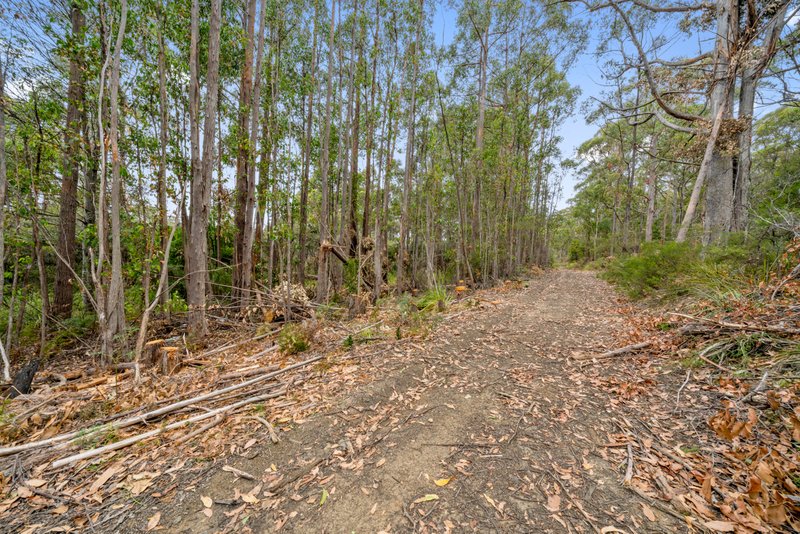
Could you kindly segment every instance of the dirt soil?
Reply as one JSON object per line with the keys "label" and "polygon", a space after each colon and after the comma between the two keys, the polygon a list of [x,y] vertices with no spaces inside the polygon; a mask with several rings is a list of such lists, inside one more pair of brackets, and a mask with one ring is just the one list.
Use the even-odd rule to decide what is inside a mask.
{"label": "dirt soil", "polygon": [[[615,292],[592,273],[560,270],[534,278],[525,289],[495,303],[492,312],[468,312],[444,325],[422,344],[412,344],[405,357],[364,360],[375,380],[334,398],[333,409],[315,415],[282,435],[279,443],[216,459],[191,475],[175,473],[176,481],[162,499],[149,499],[118,528],[123,531],[142,531],[157,513],[159,531],[185,533],[266,531],[338,533],[413,532],[686,532],[686,523],[622,484],[627,463],[608,456],[609,439],[624,419],[611,391],[582,384],[575,378],[585,372],[568,357],[575,352],[598,352],[614,346],[614,333],[624,326]],[[603,373],[614,375],[614,361],[603,365]]]}

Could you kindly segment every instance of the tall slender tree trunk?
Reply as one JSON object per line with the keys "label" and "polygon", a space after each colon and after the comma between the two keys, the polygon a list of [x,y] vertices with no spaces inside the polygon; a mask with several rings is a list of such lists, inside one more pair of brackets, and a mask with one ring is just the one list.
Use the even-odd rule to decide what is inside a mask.
{"label": "tall slender tree trunk", "polygon": [[406,280],[405,264],[407,253],[407,237],[409,222],[409,213],[411,192],[415,161],[414,152],[414,143],[416,112],[416,92],[419,64],[419,52],[421,28],[422,24],[424,0],[420,0],[418,9],[415,40],[412,44],[411,59],[410,97],[407,123],[406,156],[402,198],[401,203],[400,231],[397,264],[396,290],[398,294],[405,290]]}
{"label": "tall slender tree trunk", "polygon": [[374,143],[375,125],[375,97],[377,78],[377,65],[379,53],[379,30],[381,17],[380,10],[380,2],[376,2],[375,22],[373,37],[373,49],[372,68],[369,101],[367,115],[367,128],[366,151],[364,197],[362,223],[362,238],[366,238],[369,234],[370,223],[370,202],[372,175],[372,155]]}
{"label": "tall slender tree trunk", "polygon": [[319,13],[319,0],[314,1],[314,15],[312,35],[312,51],[310,69],[306,75],[309,76],[307,94],[308,100],[305,119],[305,130],[303,152],[303,172],[301,184],[300,213],[298,246],[298,280],[301,286],[305,284],[306,266],[306,247],[308,218],[307,209],[309,184],[311,164],[311,146],[313,131],[313,113],[316,82],[318,21]]}
{"label": "tall slender tree trunk", "polygon": [[71,38],[74,52],[69,61],[69,79],[67,93],[67,106],[62,179],[59,207],[58,242],[57,246],[59,261],[57,261],[54,291],[53,314],[61,318],[70,316],[72,311],[73,296],[74,260],[76,249],[77,196],[80,167],[80,152],[82,111],[81,107],[84,89],[82,51],[83,36],[85,27],[85,19],[80,2],[75,0],[70,3]]}
{"label": "tall slender tree trunk", "polygon": [[648,202],[645,227],[645,242],[651,242],[653,238],[653,226],[655,217],[658,174],[658,162],[655,157],[657,149],[657,133],[651,134],[650,152],[652,156],[647,182],[647,188]]}
{"label": "tall slender tree trunk", "polygon": [[235,223],[236,230],[234,248],[233,275],[232,279],[233,291],[233,298],[243,307],[247,305],[248,289],[244,287],[244,273],[249,263],[245,258],[246,223],[248,203],[248,165],[250,161],[249,154],[252,147],[249,146],[249,126],[251,107],[259,107],[251,102],[253,89],[253,55],[255,32],[256,0],[247,0],[247,9],[244,11],[242,25],[246,36],[243,45],[244,58],[240,80],[237,138],[236,184]]}
{"label": "tall slender tree trunk", "polygon": [[[193,157],[190,218],[191,234],[187,249],[187,259],[190,266],[187,285],[187,303],[189,307],[188,319],[190,334],[195,338],[203,337],[207,332],[206,313],[206,286],[208,253],[207,232],[208,228],[211,182],[214,159],[215,122],[217,110],[219,71],[221,9],[221,0],[212,0],[209,27],[207,82],[203,136],[202,160],[198,157]],[[199,155],[199,82],[197,76],[199,21],[199,11],[198,0],[192,0],[192,51],[190,59],[193,65],[191,104],[195,106],[193,132],[193,156]]]}
{"label": "tall slender tree trunk", "polygon": [[244,228],[244,244],[242,252],[242,274],[241,283],[244,298],[249,302],[251,295],[253,270],[253,251],[255,236],[254,224],[256,204],[256,164],[255,157],[257,153],[261,91],[261,75],[265,42],[265,28],[267,7],[266,3],[262,2],[259,15],[258,35],[252,100],[250,113],[249,148],[247,156],[247,183]]}
{"label": "tall slender tree trunk", "polygon": [[[751,182],[753,117],[757,83],[768,63],[768,58],[772,57],[786,22],[786,13],[790,2],[786,2],[773,16],[765,31],[764,43],[759,49],[762,57],[750,58],[744,62],[739,93],[739,101],[738,120],[745,127],[739,135],[737,164],[735,170],[732,229],[738,231],[746,230],[748,221],[750,181]],[[748,37],[747,29],[758,24],[759,21],[748,18],[744,38]]]}
{"label": "tall slender tree trunk", "polygon": [[[2,304],[4,296],[5,261],[5,235],[4,231],[5,219],[5,208],[7,189],[6,138],[5,111],[5,84],[8,65],[0,60],[0,304]],[[3,376],[6,381],[10,380],[10,376]]]}
{"label": "tall slender tree trunk", "polygon": [[318,266],[316,300],[319,304],[327,301],[329,284],[328,271],[328,248],[331,244],[332,238],[329,225],[329,167],[331,124],[331,110],[333,87],[333,68],[336,2],[331,0],[331,14],[328,45],[328,58],[324,123],[324,132],[322,140],[322,151],[320,161],[321,201],[319,224],[320,244],[318,256]]}
{"label": "tall slender tree trunk", "polygon": [[[158,42],[159,107],[160,119],[159,135],[160,139],[160,146],[157,191],[158,201],[160,243],[162,252],[166,252],[166,242],[168,238],[169,228],[167,217],[167,192],[166,181],[167,159],[168,129],[168,118],[169,114],[166,81],[166,47],[164,33],[166,18],[163,4],[158,3],[158,28],[157,32]],[[158,297],[158,302],[162,305],[166,305],[169,298],[168,292],[161,292]],[[170,258],[164,257],[164,262],[168,262]],[[166,285],[169,285],[168,272]]]}
{"label": "tall slender tree trunk", "polygon": [[110,204],[111,242],[111,277],[106,301],[108,322],[104,331],[103,354],[106,363],[110,362],[113,352],[113,338],[125,329],[124,300],[124,288],[122,274],[122,259],[120,214],[122,199],[122,163],[118,143],[119,139],[119,92],[122,46],[126,29],[128,9],[127,0],[121,0],[120,7],[121,11],[118,32],[113,54],[112,69],[109,84],[109,99],[110,103],[109,132],[112,167],[112,178]]}

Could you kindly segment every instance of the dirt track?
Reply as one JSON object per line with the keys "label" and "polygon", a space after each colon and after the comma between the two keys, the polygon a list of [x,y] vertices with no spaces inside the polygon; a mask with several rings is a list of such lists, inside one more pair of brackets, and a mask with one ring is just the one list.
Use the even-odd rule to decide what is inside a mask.
{"label": "dirt track", "polygon": [[[582,382],[583,372],[567,359],[573,351],[600,351],[613,345],[612,334],[623,320],[614,313],[615,292],[589,272],[553,271],[533,279],[527,288],[498,303],[493,311],[469,313],[452,320],[422,345],[412,345],[410,357],[364,363],[376,379],[334,400],[336,408],[311,418],[285,435],[280,444],[263,448],[255,455],[227,459],[232,466],[255,476],[255,481],[240,480],[217,464],[194,484],[179,484],[177,495],[169,504],[141,509],[124,527],[131,532],[142,528],[148,516],[159,510],[165,532],[268,531],[349,533],[392,532],[592,532],[615,526],[603,532],[684,532],[685,524],[648,506],[621,483],[627,466],[607,461],[604,447],[619,421],[608,391]],[[231,501],[238,493],[252,492],[259,502],[241,508]],[[215,499],[210,518],[199,496]]]}

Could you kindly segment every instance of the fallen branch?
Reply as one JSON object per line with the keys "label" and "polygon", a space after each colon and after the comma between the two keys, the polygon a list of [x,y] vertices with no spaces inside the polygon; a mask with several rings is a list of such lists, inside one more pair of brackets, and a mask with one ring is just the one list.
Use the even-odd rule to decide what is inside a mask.
{"label": "fallen branch", "polygon": [[287,372],[310,364],[322,359],[324,355],[319,355],[303,361],[249,380],[168,405],[144,414],[135,416],[123,421],[106,426],[102,426],[98,428],[86,428],[42,440],[9,447],[0,448],[0,456],[5,456],[73,440],[78,437],[85,438],[100,431],[106,431],[110,429],[122,429],[136,424],[145,423],[150,420],[178,410],[187,406],[232,392],[270,379]]}
{"label": "fallen branch", "polygon": [[267,429],[271,440],[273,444],[277,444],[280,440],[274,427],[268,420],[262,417],[258,416],[253,416],[253,419],[263,424]]}
{"label": "fallen branch", "polygon": [[214,420],[209,423],[186,434],[178,438],[174,441],[174,445],[179,445],[184,443],[199,435],[204,433],[221,423],[225,419],[225,415],[223,414],[217,416]]}
{"label": "fallen branch", "polygon": [[648,341],[630,345],[597,355],[593,354],[575,355],[571,356],[576,360],[583,361],[581,360],[602,359],[609,358],[627,353],[634,352],[652,345],[652,341]]}
{"label": "fallen branch", "polygon": [[52,463],[52,468],[58,468],[78,461],[95,457],[111,451],[126,447],[161,434],[164,432],[187,425],[191,423],[202,421],[228,412],[240,407],[279,396],[285,394],[287,390],[281,390],[273,393],[251,397],[230,405],[215,409],[190,418],[172,423],[151,431],[139,434],[99,448],[93,449],[58,460]]}
{"label": "fallen branch", "polygon": [[741,330],[759,332],[765,332],[781,334],[797,335],[800,334],[800,328],[794,328],[771,325],[749,325],[741,323],[733,323],[722,321],[718,321],[702,317],[697,317],[685,314],[670,311],[670,315],[672,315],[696,321],[702,322],[714,325],[720,328],[731,330]]}
{"label": "fallen branch", "polygon": [[627,442],[627,462],[626,473],[623,482],[624,485],[628,486],[631,482],[633,474],[633,454],[631,442]]}
{"label": "fallen branch", "polygon": [[280,330],[276,330],[261,334],[254,337],[227,344],[208,351],[202,353],[197,356],[199,358],[205,357],[232,349],[251,342],[260,340],[270,336],[278,332]]}

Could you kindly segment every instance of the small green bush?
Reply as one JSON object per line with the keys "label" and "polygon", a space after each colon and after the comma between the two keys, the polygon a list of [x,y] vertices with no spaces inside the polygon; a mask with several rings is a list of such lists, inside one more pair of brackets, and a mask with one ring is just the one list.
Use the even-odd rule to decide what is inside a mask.
{"label": "small green bush", "polygon": [[669,295],[676,296],[687,293],[685,287],[681,287],[680,278],[687,275],[693,271],[699,259],[699,249],[692,245],[671,242],[663,244],[649,243],[644,245],[638,254],[622,257],[611,261],[603,276],[608,280],[616,284],[633,298],[641,298],[653,295],[657,292],[664,292]]}
{"label": "small green bush", "polygon": [[309,335],[306,329],[301,325],[292,323],[285,326],[281,331],[278,337],[278,344],[282,352],[286,354],[295,354],[304,352],[309,349],[310,344]]}
{"label": "small green bush", "polygon": [[443,307],[447,307],[452,302],[453,298],[447,291],[446,287],[442,284],[436,283],[421,296],[416,303],[417,309],[422,311],[438,308],[440,301]]}

